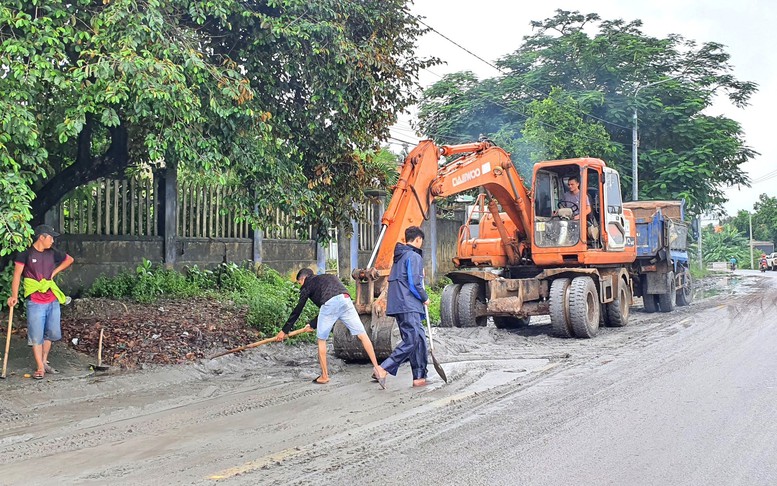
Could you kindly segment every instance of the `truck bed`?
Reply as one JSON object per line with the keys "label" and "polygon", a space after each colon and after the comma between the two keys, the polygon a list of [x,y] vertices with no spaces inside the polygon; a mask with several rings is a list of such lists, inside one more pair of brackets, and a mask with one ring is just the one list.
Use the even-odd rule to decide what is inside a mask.
{"label": "truck bed", "polygon": [[687,241],[688,229],[686,224],[682,221],[683,213],[683,201],[637,201],[624,203],[624,207],[631,210],[635,214],[637,239],[637,258],[653,258],[657,256],[663,259],[687,251]]}

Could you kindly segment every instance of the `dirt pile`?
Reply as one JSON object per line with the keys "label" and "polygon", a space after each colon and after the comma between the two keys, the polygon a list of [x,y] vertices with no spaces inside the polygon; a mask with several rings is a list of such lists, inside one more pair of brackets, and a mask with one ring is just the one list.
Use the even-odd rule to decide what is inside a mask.
{"label": "dirt pile", "polygon": [[103,350],[103,362],[108,365],[132,370],[143,364],[176,364],[205,357],[218,350],[244,345],[262,338],[256,331],[247,327],[245,318],[246,310],[231,304],[205,298],[183,300],[163,300],[150,304],[104,299],[75,299],[71,305],[62,308],[62,327],[63,341],[72,349],[93,356],[97,355],[100,328],[104,329]]}

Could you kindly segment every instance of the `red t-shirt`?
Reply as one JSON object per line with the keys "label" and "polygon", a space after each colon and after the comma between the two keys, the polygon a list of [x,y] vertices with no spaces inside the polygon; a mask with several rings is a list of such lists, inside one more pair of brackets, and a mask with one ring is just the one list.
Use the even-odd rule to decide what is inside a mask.
{"label": "red t-shirt", "polygon": [[[15,261],[16,265],[21,265],[25,268],[22,273],[22,279],[29,278],[39,281],[45,279],[49,281],[55,268],[67,258],[67,254],[53,247],[42,252],[38,251],[33,246],[26,250],[17,254]],[[57,296],[50,290],[44,293],[35,292],[30,295],[30,301],[37,303],[46,304],[55,301]]]}

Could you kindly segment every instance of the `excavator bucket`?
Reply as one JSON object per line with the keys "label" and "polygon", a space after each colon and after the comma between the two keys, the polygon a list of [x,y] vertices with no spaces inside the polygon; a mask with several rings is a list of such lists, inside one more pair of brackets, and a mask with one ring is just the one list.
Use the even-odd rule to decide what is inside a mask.
{"label": "excavator bucket", "polygon": [[[383,361],[388,357],[401,340],[398,327],[394,318],[383,315],[378,317],[375,308],[371,314],[364,314],[360,315],[364,327],[373,344],[374,350],[378,361]],[[335,326],[333,332],[333,339],[334,351],[336,356],[347,361],[360,362],[368,362],[369,358],[357,336],[352,336],[344,324],[338,322]]]}

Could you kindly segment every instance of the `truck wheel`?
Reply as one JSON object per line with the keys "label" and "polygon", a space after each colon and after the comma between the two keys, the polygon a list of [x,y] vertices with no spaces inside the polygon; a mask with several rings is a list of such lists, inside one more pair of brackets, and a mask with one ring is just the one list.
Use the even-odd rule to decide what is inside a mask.
{"label": "truck wheel", "polygon": [[574,336],[569,317],[569,295],[570,279],[566,278],[559,278],[552,281],[549,296],[549,309],[551,322],[552,334],[558,337],[566,338],[570,338]]}
{"label": "truck wheel", "polygon": [[606,304],[607,317],[606,322],[609,327],[622,327],[628,324],[630,308],[629,307],[629,301],[630,289],[625,280],[621,280],[618,286],[618,290],[616,294],[616,298],[610,303]]}
{"label": "truck wheel", "polygon": [[647,278],[643,276],[642,287],[642,295],[644,308],[645,312],[650,313],[654,313],[658,311],[658,304],[656,295],[647,293]]}
{"label": "truck wheel", "polygon": [[675,304],[676,295],[676,291],[674,288],[674,272],[668,272],[667,277],[667,284],[670,290],[668,292],[658,295],[658,299],[660,311],[665,313],[674,310]]}
{"label": "truck wheel", "polygon": [[514,329],[528,326],[530,323],[530,317],[520,318],[522,317],[508,316],[493,316],[494,323],[497,328],[502,329]]}
{"label": "truck wheel", "polygon": [[600,304],[596,287],[593,281],[590,277],[575,277],[572,281],[569,292],[569,314],[570,320],[575,337],[580,338],[592,338],[598,333],[599,327],[599,318]]}
{"label": "truck wheel", "polygon": [[691,275],[689,270],[686,266],[683,270],[683,284],[681,288],[677,290],[676,297],[676,304],[679,306],[688,306],[692,302],[693,292],[692,282]]}
{"label": "truck wheel", "polygon": [[458,325],[458,319],[457,298],[461,289],[461,284],[450,284],[445,286],[441,296],[440,307],[441,320],[440,327],[453,327]]}
{"label": "truck wheel", "polygon": [[458,297],[457,295],[458,320],[460,327],[481,327],[486,326],[487,322],[485,299],[482,293],[480,284],[475,283],[462,284]]}

